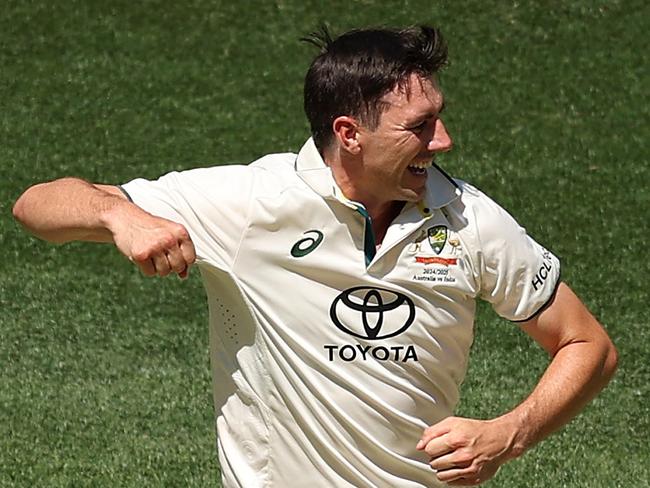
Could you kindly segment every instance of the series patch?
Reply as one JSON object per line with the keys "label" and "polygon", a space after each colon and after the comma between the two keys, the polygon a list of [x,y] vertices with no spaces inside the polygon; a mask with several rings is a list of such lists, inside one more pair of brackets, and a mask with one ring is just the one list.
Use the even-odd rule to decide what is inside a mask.
{"label": "series patch", "polygon": [[[419,267],[411,278],[415,281],[423,281],[448,284],[455,283],[456,279],[450,269],[458,265],[458,254],[460,250],[460,240],[444,225],[436,225],[421,232],[409,246],[406,251],[414,256],[415,263],[424,265],[423,269]],[[428,243],[429,250],[424,244]]]}
{"label": "series patch", "polygon": [[434,253],[438,255],[442,252],[447,241],[448,231],[447,227],[443,225],[439,225],[430,228],[427,230],[427,234],[430,246]]}

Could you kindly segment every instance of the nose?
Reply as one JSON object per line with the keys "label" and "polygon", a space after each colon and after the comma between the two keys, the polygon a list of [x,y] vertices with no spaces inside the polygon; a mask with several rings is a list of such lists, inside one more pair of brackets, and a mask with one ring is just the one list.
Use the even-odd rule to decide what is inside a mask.
{"label": "nose", "polygon": [[431,139],[428,144],[428,150],[435,152],[446,152],[452,149],[453,145],[453,142],[444,124],[441,119],[437,119],[435,125],[433,133]]}

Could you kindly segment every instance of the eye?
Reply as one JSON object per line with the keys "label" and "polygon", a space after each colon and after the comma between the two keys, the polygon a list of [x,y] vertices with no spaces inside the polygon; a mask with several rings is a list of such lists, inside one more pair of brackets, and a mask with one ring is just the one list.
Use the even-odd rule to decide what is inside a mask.
{"label": "eye", "polygon": [[409,130],[410,130],[415,133],[419,133],[423,131],[425,128],[427,124],[427,120],[426,120],[421,123],[417,125],[410,128]]}

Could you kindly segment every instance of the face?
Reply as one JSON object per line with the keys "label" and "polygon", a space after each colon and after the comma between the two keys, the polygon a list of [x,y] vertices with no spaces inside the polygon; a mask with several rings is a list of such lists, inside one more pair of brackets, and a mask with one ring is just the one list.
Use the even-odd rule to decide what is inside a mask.
{"label": "face", "polygon": [[374,130],[361,126],[358,134],[363,164],[363,171],[359,173],[358,180],[355,185],[361,194],[366,194],[365,198],[376,204],[383,204],[395,201],[419,201],[424,195],[427,172],[431,166],[436,153],[448,151],[452,146],[452,141],[440,117],[444,105],[442,94],[435,80],[421,78],[413,74],[409,80],[409,91],[396,89],[384,96],[383,101],[388,105],[388,109],[382,113],[378,127]]}

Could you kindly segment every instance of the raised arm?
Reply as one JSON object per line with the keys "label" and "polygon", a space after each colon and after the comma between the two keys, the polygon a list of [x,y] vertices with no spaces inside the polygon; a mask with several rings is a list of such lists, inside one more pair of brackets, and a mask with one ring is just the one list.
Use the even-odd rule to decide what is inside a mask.
{"label": "raised arm", "polygon": [[13,207],[13,216],[33,235],[50,242],[61,243],[74,241],[113,242],[120,251],[133,262],[148,276],[158,275],[163,276],[173,272],[184,278],[196,258],[194,247],[187,231],[183,225],[151,215],[130,202],[118,187],[92,184],[76,178],[63,178],[51,182],[34,185],[23,193]]}
{"label": "raised arm", "polygon": [[503,416],[488,421],[450,417],[426,429],[417,446],[431,457],[430,465],[437,471],[437,477],[451,485],[476,485],[492,477],[503,463],[518,456],[572,419],[607,383],[615,371],[617,360],[616,350],[604,329],[567,285],[562,282],[549,306],[533,319],[523,324],[523,329],[550,354],[552,360],[533,392],[518,406]]}

